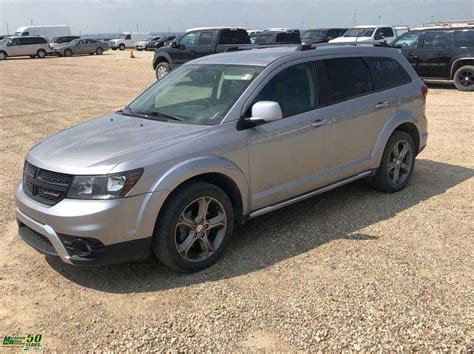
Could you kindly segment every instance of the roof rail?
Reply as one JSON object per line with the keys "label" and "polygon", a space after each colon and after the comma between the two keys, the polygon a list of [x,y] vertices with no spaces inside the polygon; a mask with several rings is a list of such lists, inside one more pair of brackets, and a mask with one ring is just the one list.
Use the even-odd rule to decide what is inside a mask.
{"label": "roof rail", "polygon": [[295,50],[296,51],[305,51],[313,49],[315,49],[318,47],[311,45],[313,44],[302,44],[298,46]]}

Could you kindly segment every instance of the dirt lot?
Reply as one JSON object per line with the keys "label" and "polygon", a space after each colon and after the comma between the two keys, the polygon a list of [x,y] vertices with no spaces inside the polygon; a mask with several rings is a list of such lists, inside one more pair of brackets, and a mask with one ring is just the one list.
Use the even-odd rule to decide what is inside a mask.
{"label": "dirt lot", "polygon": [[137,59],[128,59],[128,52],[109,52],[101,57],[50,58],[43,60],[17,59],[0,62],[0,225],[1,229],[0,274],[0,336],[43,332],[45,349],[62,351],[103,349],[116,350],[310,350],[388,350],[474,350],[474,216],[473,199],[474,176],[473,93],[461,93],[448,86],[431,86],[428,102],[429,146],[419,157],[412,182],[405,191],[393,195],[377,193],[361,182],[342,188],[253,220],[237,231],[230,248],[221,261],[209,269],[194,275],[179,275],[152,261],[99,268],[73,268],[54,259],[47,259],[19,240],[14,219],[13,185],[20,179],[25,155],[35,141],[74,124],[120,108],[154,81],[150,53],[136,53]]}

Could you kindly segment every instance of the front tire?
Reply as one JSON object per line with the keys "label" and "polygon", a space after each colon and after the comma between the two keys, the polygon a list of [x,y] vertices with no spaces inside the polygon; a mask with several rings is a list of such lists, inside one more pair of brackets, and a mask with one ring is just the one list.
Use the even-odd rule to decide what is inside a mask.
{"label": "front tire", "polygon": [[39,49],[36,54],[37,58],[43,59],[44,58],[45,58],[47,54],[45,50],[41,49]]}
{"label": "front tire", "polygon": [[64,56],[67,57],[71,57],[73,53],[72,54],[72,50],[68,49],[67,48],[64,52]]}
{"label": "front tire", "polygon": [[156,70],[156,76],[157,80],[159,80],[168,74],[171,70],[170,64],[166,62],[161,62],[157,65]]}
{"label": "front tire", "polygon": [[414,169],[416,152],[413,140],[409,134],[401,131],[395,131],[388,141],[383,154],[381,163],[376,173],[371,182],[373,187],[378,190],[383,192],[390,193],[398,192],[406,187],[410,180]]}
{"label": "front tire", "polygon": [[454,79],[454,83],[457,89],[461,91],[474,91],[474,66],[472,65],[465,65],[456,70],[456,71],[453,78]]}
{"label": "front tire", "polygon": [[104,51],[103,50],[101,47],[98,47],[95,52],[97,56],[98,55],[102,55]]}
{"label": "front tire", "polygon": [[153,238],[152,250],[158,259],[166,265],[178,271],[187,273],[199,271],[211,265],[220,257],[231,238],[234,222],[234,212],[229,197],[219,188],[215,185],[203,182],[193,182],[185,185],[176,191],[165,204],[158,218]]}

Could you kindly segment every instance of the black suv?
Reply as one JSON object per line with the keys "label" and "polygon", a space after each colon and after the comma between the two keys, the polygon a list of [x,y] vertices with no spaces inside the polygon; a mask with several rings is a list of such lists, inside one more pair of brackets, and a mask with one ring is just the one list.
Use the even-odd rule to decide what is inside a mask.
{"label": "black suv", "polygon": [[171,46],[163,47],[155,51],[153,62],[153,68],[155,69],[157,80],[166,75],[170,70],[191,60],[208,55],[218,53],[225,52],[230,48],[244,44],[250,44],[250,39],[246,30],[239,28],[200,28],[202,29],[191,30],[187,32],[173,41]]}
{"label": "black suv", "polygon": [[304,32],[301,37],[302,43],[306,44],[325,43],[332,39],[337,38],[343,35],[349,28],[320,28],[318,29],[309,29]]}
{"label": "black suv", "polygon": [[264,31],[256,35],[254,43],[259,45],[274,44],[301,44],[301,41],[299,33],[295,31]]}
{"label": "black suv", "polygon": [[424,29],[420,28],[406,33],[397,38],[391,46],[401,49],[402,53],[412,65],[420,77],[427,79],[444,80],[453,80],[457,89],[464,91],[474,91],[474,28],[430,28]]}

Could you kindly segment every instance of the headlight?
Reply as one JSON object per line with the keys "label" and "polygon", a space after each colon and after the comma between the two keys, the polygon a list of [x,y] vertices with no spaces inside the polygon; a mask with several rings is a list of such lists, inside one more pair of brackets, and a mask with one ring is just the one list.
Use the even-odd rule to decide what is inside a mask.
{"label": "headlight", "polygon": [[67,198],[76,199],[112,199],[125,197],[128,193],[138,181],[143,172],[143,169],[138,169],[136,170],[108,175],[98,176],[75,176],[71,185],[68,191]]}

